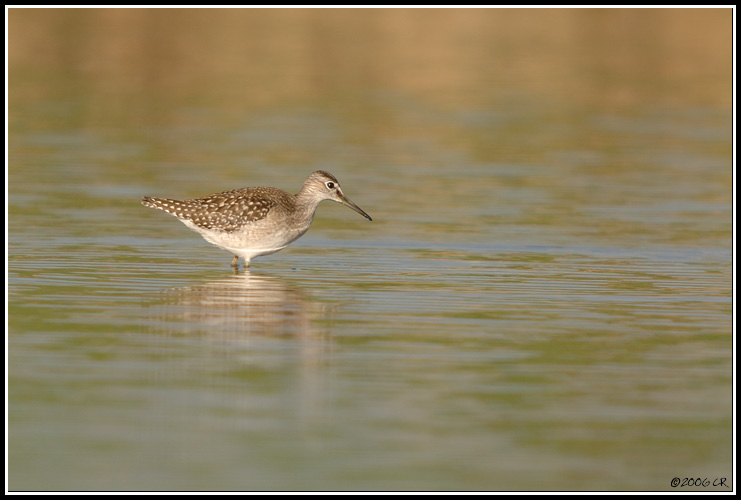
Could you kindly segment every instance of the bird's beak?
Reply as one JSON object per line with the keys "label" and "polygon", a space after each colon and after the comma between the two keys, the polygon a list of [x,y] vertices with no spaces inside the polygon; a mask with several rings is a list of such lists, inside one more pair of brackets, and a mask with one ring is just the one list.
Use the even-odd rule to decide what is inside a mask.
{"label": "bird's beak", "polygon": [[339,198],[339,202],[348,207],[352,209],[361,215],[369,221],[373,221],[371,217],[359,207],[345,196],[342,192],[338,192]]}

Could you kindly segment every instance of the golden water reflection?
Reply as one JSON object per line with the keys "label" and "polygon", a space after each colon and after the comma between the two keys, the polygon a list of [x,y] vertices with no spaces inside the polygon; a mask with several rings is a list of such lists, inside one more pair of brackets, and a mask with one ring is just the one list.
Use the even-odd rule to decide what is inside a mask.
{"label": "golden water reflection", "polygon": [[[236,112],[280,104],[331,100],[341,105],[357,92],[403,91],[420,98],[456,108],[504,103],[521,95],[570,102],[587,108],[620,109],[629,106],[684,104],[730,107],[732,39],[730,9],[11,9],[9,13],[9,83],[13,95],[42,90],[27,83],[40,68],[68,75],[71,81],[56,92],[108,96],[119,101],[119,112],[126,115],[127,95],[144,98],[150,113],[163,108],[157,100],[189,100],[192,104],[230,108]],[[89,107],[87,120],[91,123],[111,120],[96,112],[99,106]]]}

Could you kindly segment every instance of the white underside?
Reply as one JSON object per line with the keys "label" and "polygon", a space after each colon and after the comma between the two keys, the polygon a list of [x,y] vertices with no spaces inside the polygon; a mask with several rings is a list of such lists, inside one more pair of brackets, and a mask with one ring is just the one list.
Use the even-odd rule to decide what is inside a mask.
{"label": "white underside", "polygon": [[216,246],[225,250],[236,256],[244,258],[245,262],[249,262],[253,258],[260,256],[272,254],[277,252],[281,250],[288,245],[276,248],[262,249],[234,248],[224,246],[211,242]]}
{"label": "white underside", "polygon": [[[256,257],[275,253],[283,249],[296,239],[305,233],[309,226],[300,231],[294,231],[289,234],[278,231],[259,231],[259,225],[255,227],[257,234],[244,232],[240,233],[227,233],[207,231],[186,220],[181,220],[186,226],[202,235],[204,239],[210,243],[239,257],[244,258],[245,263]],[[255,240],[259,242],[259,246],[254,246]]]}

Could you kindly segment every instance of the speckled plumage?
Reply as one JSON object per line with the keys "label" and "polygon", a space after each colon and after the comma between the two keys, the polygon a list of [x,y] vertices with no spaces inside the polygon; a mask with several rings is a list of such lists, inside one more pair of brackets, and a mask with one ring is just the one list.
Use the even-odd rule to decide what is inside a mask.
{"label": "speckled plumage", "polygon": [[189,200],[178,200],[145,196],[142,200],[142,205],[162,210],[176,217],[190,228],[198,232],[209,242],[236,255],[231,265],[236,265],[237,257],[244,257],[246,268],[253,257],[277,252],[305,233],[311,225],[317,205],[325,199],[342,203],[361,214],[368,220],[372,220],[366,213],[345,197],[336,178],[327,172],[317,171],[308,176],[300,192],[294,195],[273,187],[251,187],[227,191]]}
{"label": "speckled plumage", "polygon": [[248,224],[264,219],[273,207],[282,202],[287,205],[291,203],[282,199],[286,193],[278,189],[269,187],[253,187],[233,190],[189,200],[179,200],[160,198],[144,197],[142,203],[146,206],[160,209],[182,220],[187,220],[204,229],[215,230],[230,232],[236,231]]}

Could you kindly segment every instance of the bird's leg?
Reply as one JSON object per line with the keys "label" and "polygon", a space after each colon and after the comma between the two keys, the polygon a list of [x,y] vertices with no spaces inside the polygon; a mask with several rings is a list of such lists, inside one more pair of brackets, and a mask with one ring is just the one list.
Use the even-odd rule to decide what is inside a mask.
{"label": "bird's leg", "polygon": [[231,265],[232,267],[237,268],[237,266],[238,256],[234,256],[233,261],[232,259]]}

